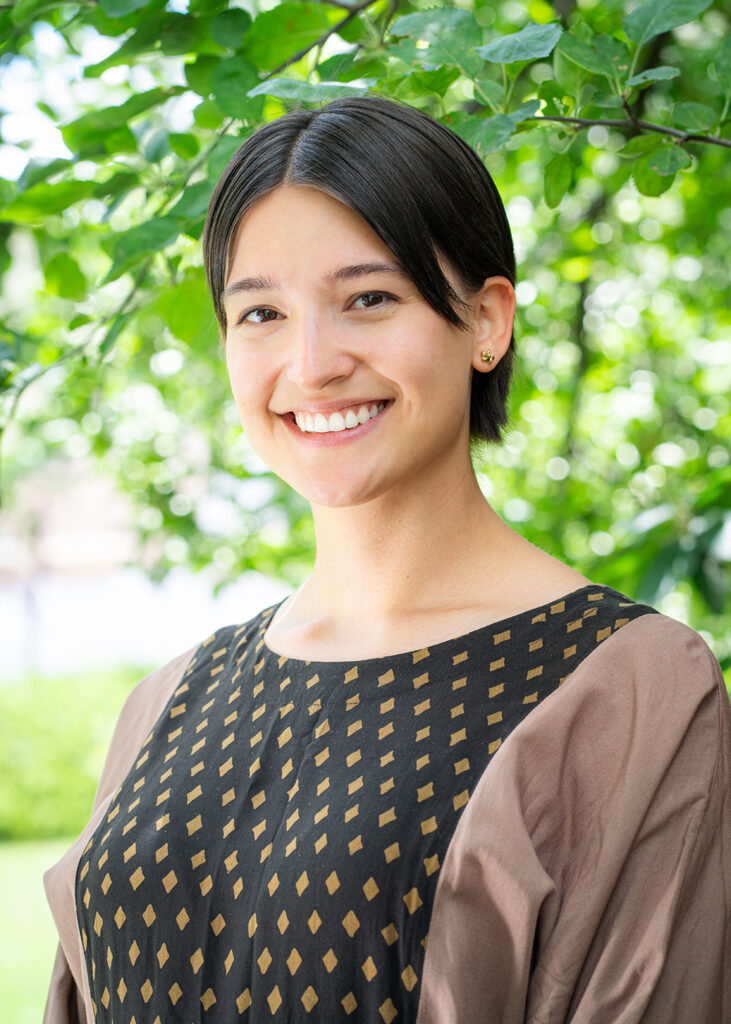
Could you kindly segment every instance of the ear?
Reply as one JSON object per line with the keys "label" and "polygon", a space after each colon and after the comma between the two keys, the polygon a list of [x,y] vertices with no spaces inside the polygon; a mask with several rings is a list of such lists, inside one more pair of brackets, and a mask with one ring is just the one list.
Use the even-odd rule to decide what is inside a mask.
{"label": "ear", "polygon": [[488,372],[494,368],[507,351],[511,340],[516,304],[515,291],[509,280],[501,275],[486,279],[473,300],[473,325],[474,347],[472,365],[477,372]]}

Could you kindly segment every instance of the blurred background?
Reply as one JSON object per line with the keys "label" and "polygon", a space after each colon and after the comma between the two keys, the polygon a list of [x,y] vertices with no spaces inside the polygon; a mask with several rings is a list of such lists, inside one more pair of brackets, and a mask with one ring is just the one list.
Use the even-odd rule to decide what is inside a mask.
{"label": "blurred background", "polygon": [[472,0],[439,6],[383,0],[367,4],[208,0],[20,0],[0,5],[0,627],[0,869],[3,878],[0,986],[4,1022],[40,1021],[56,939],[40,878],[85,824],[111,730],[127,692],[140,677],[228,622],[241,621],[282,597],[305,576],[314,556],[308,506],[266,470],[241,435],[203,277],[199,239],[210,191],[230,155],[256,125],[296,106],[370,89],[412,103],[443,119],[477,147],[505,199],[519,264],[517,341],[519,366],[505,445],[474,452],[482,488],[501,515],[526,537],[590,577],[694,626],[709,643],[730,678],[731,620],[728,592],[731,533],[729,265],[731,198],[728,151],[731,56],[728,7],[708,0],[625,2],[621,0]]}

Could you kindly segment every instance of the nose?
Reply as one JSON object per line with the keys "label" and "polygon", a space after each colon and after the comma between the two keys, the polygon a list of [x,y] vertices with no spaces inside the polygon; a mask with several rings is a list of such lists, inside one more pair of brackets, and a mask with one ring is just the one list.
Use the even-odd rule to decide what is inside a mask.
{"label": "nose", "polygon": [[324,317],[312,314],[298,323],[293,323],[288,368],[288,379],[302,391],[321,391],[327,384],[347,379],[353,371],[356,361],[354,356],[345,349],[336,327]]}

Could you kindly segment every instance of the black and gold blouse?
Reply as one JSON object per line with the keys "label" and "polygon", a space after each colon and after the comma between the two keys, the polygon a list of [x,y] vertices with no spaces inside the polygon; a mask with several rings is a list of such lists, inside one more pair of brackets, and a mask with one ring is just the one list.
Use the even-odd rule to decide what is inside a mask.
{"label": "black and gold blouse", "polygon": [[273,654],[262,639],[276,606],[241,626],[222,628],[202,644],[83,853],[76,878],[77,912],[97,1023],[129,1024],[213,1021],[415,1021],[435,887],[456,824],[484,770],[514,728],[605,639],[632,619],[652,611],[604,587],[589,586],[556,602],[421,650],[351,663],[302,661]]}

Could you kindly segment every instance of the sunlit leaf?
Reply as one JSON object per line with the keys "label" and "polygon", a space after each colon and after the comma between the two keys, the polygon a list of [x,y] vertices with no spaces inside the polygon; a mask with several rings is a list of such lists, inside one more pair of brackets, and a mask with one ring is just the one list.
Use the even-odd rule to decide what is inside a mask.
{"label": "sunlit leaf", "polygon": [[487,118],[474,117],[454,126],[459,135],[481,155],[489,154],[501,148],[516,131],[516,123],[509,115],[500,114]]}
{"label": "sunlit leaf", "polygon": [[660,175],[672,175],[691,165],[691,158],[687,151],[676,145],[665,145],[652,151],[646,157],[648,169]]}
{"label": "sunlit leaf", "polygon": [[87,289],[86,279],[78,264],[71,256],[64,252],[59,252],[43,266],[44,277],[46,290],[55,295],[79,301],[85,297]]}
{"label": "sunlit leaf", "polygon": [[28,224],[42,223],[48,216],[62,212],[82,200],[91,197],[95,187],[93,182],[68,180],[52,184],[41,182],[27,191],[16,196],[2,211],[2,220]]}
{"label": "sunlit leaf", "polygon": [[211,196],[212,188],[208,181],[197,183],[188,187],[179,200],[170,211],[170,216],[183,220],[197,218],[206,211]]}
{"label": "sunlit leaf", "polygon": [[571,185],[572,177],[572,160],[567,154],[559,154],[550,161],[545,168],[544,181],[544,197],[547,205],[553,209],[558,206]]}
{"label": "sunlit leaf", "polygon": [[534,60],[548,56],[552,52],[562,33],[562,27],[556,23],[543,24],[531,23],[517,32],[503,37],[487,45],[477,47],[476,52],[486,60],[495,63],[509,63]]}
{"label": "sunlit leaf", "polygon": [[640,46],[655,36],[681,26],[696,18],[711,6],[712,0],[644,0],[625,19],[624,26],[628,37]]}
{"label": "sunlit leaf", "polygon": [[215,322],[202,268],[187,270],[181,281],[172,287],[161,291],[153,307],[176,338],[195,348],[204,345],[215,352],[218,340]]}
{"label": "sunlit leaf", "polygon": [[238,49],[243,42],[244,37],[251,27],[252,19],[248,11],[238,8],[233,8],[222,12],[214,17],[210,24],[210,31],[213,38],[220,46],[229,49]]}
{"label": "sunlit leaf", "polygon": [[196,156],[199,151],[200,146],[198,140],[194,135],[186,133],[170,133],[169,140],[171,150],[183,159],[189,160]]}
{"label": "sunlit leaf", "polygon": [[634,75],[623,83],[627,87],[633,87],[656,81],[671,79],[680,76],[680,69],[670,66],[661,66],[647,69],[638,74]]}
{"label": "sunlit leaf", "polygon": [[151,0],[99,0],[100,7],[105,14],[111,18],[121,18],[148,5]]}
{"label": "sunlit leaf", "polygon": [[212,81],[212,90],[217,105],[224,114],[241,119],[249,119],[258,117],[262,108],[262,100],[249,97],[249,90],[258,84],[259,77],[255,67],[245,57],[232,57],[220,62],[213,72]]}
{"label": "sunlit leaf", "polygon": [[259,96],[268,95],[290,99],[298,99],[306,102],[319,103],[338,98],[363,95],[368,91],[367,87],[331,82],[310,83],[299,79],[273,77],[262,82],[248,91],[248,96]]}
{"label": "sunlit leaf", "polygon": [[113,129],[128,126],[129,121],[154,107],[166,102],[170,97],[184,91],[179,87],[153,89],[132,96],[122,104],[92,111],[62,127],[61,132],[67,146],[74,152],[91,143],[103,144],[106,135]]}
{"label": "sunlit leaf", "polygon": [[720,114],[704,104],[693,102],[676,103],[673,109],[673,119],[675,126],[693,132],[701,132],[710,128],[719,120]]}
{"label": "sunlit leaf", "polygon": [[654,153],[648,153],[637,159],[632,168],[632,177],[639,192],[645,195],[656,197],[665,192],[673,183],[674,175],[662,174],[649,165]]}
{"label": "sunlit leaf", "polygon": [[342,18],[342,11],[321,3],[284,1],[272,9],[258,14],[246,36],[243,51],[252,64],[260,68],[270,69],[277,66],[305,47],[312,44],[335,23]]}
{"label": "sunlit leaf", "polygon": [[461,8],[448,6],[398,17],[391,27],[391,35],[407,38],[389,46],[390,51],[406,63],[435,66],[445,64],[462,68],[468,76],[475,77],[483,67],[483,61],[476,53],[475,48],[483,39],[482,31],[471,12]]}
{"label": "sunlit leaf", "polygon": [[723,89],[727,92],[731,90],[731,34],[727,34],[722,43],[719,51],[715,58],[714,63],[717,78]]}
{"label": "sunlit leaf", "polygon": [[606,35],[593,36],[587,43],[570,32],[564,34],[559,44],[559,50],[562,55],[585,70],[612,78],[628,69],[630,62],[629,52],[624,44],[612,36]]}
{"label": "sunlit leaf", "polygon": [[185,79],[193,91],[204,98],[209,97],[213,90],[213,76],[214,72],[221,62],[219,58],[205,55],[197,57],[194,61],[185,63],[184,67]]}

